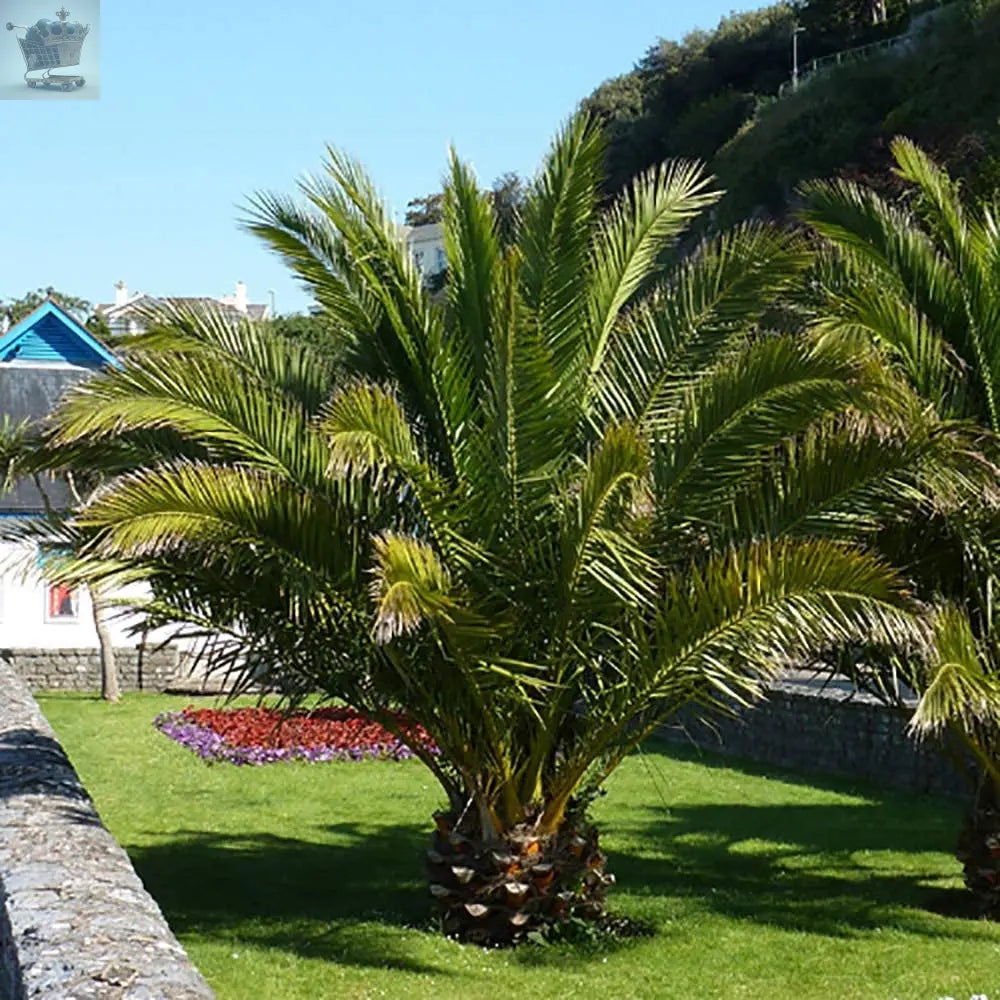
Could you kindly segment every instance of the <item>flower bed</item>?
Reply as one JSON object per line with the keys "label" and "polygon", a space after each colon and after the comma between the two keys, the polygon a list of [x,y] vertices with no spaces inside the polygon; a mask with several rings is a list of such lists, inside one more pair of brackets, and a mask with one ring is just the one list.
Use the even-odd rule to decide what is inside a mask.
{"label": "flower bed", "polygon": [[[161,713],[154,721],[154,726],[174,741],[194,751],[205,761],[258,765],[280,761],[301,760],[315,763],[338,760],[357,761],[376,758],[400,760],[414,756],[410,746],[381,725],[350,709],[332,708],[288,713],[266,708],[200,709],[189,706],[182,711]],[[427,732],[418,725],[409,726],[400,716],[401,728],[411,736],[410,743],[436,750]]]}

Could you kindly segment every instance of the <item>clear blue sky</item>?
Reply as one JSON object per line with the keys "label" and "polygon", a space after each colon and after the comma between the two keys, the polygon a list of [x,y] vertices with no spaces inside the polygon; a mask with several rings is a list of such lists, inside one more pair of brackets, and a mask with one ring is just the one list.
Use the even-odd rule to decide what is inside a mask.
{"label": "clear blue sky", "polygon": [[[263,302],[273,287],[279,312],[300,311],[308,301],[280,262],[234,224],[244,197],[260,188],[291,192],[297,177],[319,165],[326,142],[345,148],[364,162],[393,208],[401,213],[409,198],[437,190],[450,142],[474,165],[484,185],[508,169],[531,175],[556,127],[600,81],[628,70],[658,37],[678,38],[694,27],[713,27],[730,8],[728,0],[604,0],[510,0],[505,4],[428,0],[323,4],[172,0],[154,4],[103,0],[100,25],[100,99],[96,101],[0,101],[0,299],[48,284],[93,301],[109,301],[116,280],[153,294],[212,295],[230,293],[237,278],[248,283],[251,300]],[[52,18],[58,2],[38,0],[38,16]],[[13,36],[0,28],[0,47],[14,46]]]}

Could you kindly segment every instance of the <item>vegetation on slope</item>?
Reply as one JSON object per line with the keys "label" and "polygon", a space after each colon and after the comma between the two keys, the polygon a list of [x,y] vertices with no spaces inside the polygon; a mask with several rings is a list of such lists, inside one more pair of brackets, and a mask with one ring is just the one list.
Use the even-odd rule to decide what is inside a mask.
{"label": "vegetation on slope", "polygon": [[[638,172],[668,156],[707,159],[728,193],[720,211],[727,223],[751,213],[781,214],[801,181],[838,173],[886,189],[893,184],[887,143],[898,133],[911,136],[977,193],[990,193],[1000,180],[1000,130],[997,125],[1000,64],[994,57],[1000,42],[1000,4],[995,0],[959,0],[943,11],[890,6],[888,21],[878,24],[849,20],[818,22],[818,9],[838,6],[828,0],[803,4],[783,3],[725,18],[714,32],[692,32],[680,43],[661,41],[647,52],[632,72],[604,83],[582,103],[609,125],[609,190],[616,190]],[[790,77],[791,35],[795,24],[808,25],[799,38],[800,64],[844,48],[900,34],[922,13],[921,22],[912,25],[914,43],[808,78],[796,93],[777,99],[778,89]]]}

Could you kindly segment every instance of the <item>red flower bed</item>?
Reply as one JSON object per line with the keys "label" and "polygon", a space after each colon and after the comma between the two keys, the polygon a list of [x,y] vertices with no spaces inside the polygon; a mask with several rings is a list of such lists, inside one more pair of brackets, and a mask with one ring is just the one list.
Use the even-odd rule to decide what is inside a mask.
{"label": "red flower bed", "polygon": [[[189,707],[182,712],[185,718],[196,724],[210,729],[224,739],[229,746],[244,747],[288,748],[294,747],[317,748],[325,747],[342,750],[375,748],[396,742],[397,737],[379,724],[348,708],[328,708],[307,712],[284,713],[278,710],[265,708],[199,709]],[[402,729],[419,745],[428,745],[432,740],[421,726],[410,727],[400,718]]]}
{"label": "red flower bed", "polygon": [[199,709],[189,706],[181,712],[163,714],[153,722],[164,734],[195,751],[205,760],[245,764],[260,764],[291,759],[300,759],[316,762],[334,760],[358,760],[374,757],[402,759],[412,756],[411,746],[425,747],[436,753],[433,742],[422,726],[408,724],[402,716],[396,716],[406,740],[401,740],[378,723],[350,709],[330,708],[289,713],[266,708]]}

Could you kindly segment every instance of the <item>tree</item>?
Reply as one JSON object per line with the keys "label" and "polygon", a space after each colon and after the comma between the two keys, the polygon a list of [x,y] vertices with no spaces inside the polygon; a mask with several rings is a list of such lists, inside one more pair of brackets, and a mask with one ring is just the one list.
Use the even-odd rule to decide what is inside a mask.
{"label": "tree", "polygon": [[836,38],[848,39],[862,36],[873,28],[904,19],[908,12],[909,0],[808,0],[802,5],[801,22],[808,30]]}
{"label": "tree", "polygon": [[85,326],[99,339],[107,340],[110,331],[102,317],[95,312],[90,302],[84,299],[63,293],[50,286],[46,288],[40,288],[17,299],[0,300],[0,320],[5,321],[8,326],[12,326],[32,313],[49,299],[53,300]]}
{"label": "tree", "polygon": [[321,313],[315,311],[307,314],[294,314],[274,317],[271,321],[274,330],[283,337],[298,340],[332,356],[337,352],[338,340],[330,328],[330,324]]}
{"label": "tree", "polygon": [[414,227],[438,223],[442,221],[443,213],[443,196],[440,192],[419,198],[415,198],[408,202],[405,218],[406,225]]}
{"label": "tree", "polygon": [[495,220],[497,235],[502,247],[507,247],[516,244],[521,215],[527,195],[526,185],[516,172],[506,172],[494,181],[489,193],[491,206]]}
{"label": "tree", "polygon": [[1000,578],[1000,507],[997,484],[1000,419],[1000,286],[996,279],[1000,250],[1000,227],[993,204],[964,205],[959,186],[912,141],[897,138],[891,146],[898,176],[909,186],[909,200],[894,205],[871,189],[846,181],[815,183],[806,187],[803,217],[834,249],[822,272],[827,314],[816,327],[821,337],[848,338],[858,345],[873,344],[911,383],[941,421],[968,422],[974,429],[969,448],[983,472],[948,504],[928,507],[919,521],[883,540],[914,569],[927,599],[945,603],[935,626],[939,655],[932,668],[915,676],[922,696],[912,724],[916,733],[956,737],[977,766],[975,800],[960,838],[959,857],[964,863],[966,883],[992,915],[1000,914],[1000,700],[1000,647],[996,636],[994,598]]}
{"label": "tree", "polygon": [[[562,130],[523,204],[517,247],[502,249],[490,198],[454,155],[443,200],[448,273],[444,302],[429,298],[396,227],[359,164],[332,151],[320,178],[301,183],[306,202],[264,193],[252,200],[247,222],[306,283],[342,342],[345,376],[309,346],[249,320],[230,327],[173,307],[128,352],[124,365],[77,388],[56,414],[54,445],[114,450],[125,435],[170,431],[177,443],[156,462],[109,482],[73,522],[93,535],[75,572],[89,579],[145,578],[158,596],[142,609],[152,620],[214,631],[214,660],[294,694],[320,690],[344,700],[400,735],[438,780],[445,798],[427,856],[430,885],[448,933],[497,945],[575,917],[598,917],[610,881],[587,806],[619,763],[681,705],[709,711],[756,697],[763,681],[811,650],[844,642],[923,643],[924,629],[896,572],[864,546],[843,482],[863,444],[881,465],[865,468],[865,495],[890,494],[941,443],[920,414],[895,412],[907,394],[865,355],[758,327],[771,302],[799,280],[811,257],[799,236],[750,225],[712,239],[667,275],[657,271],[663,252],[716,197],[699,167],[679,162],[646,173],[609,211],[598,208],[603,147],[599,132],[582,116]],[[787,446],[800,437],[830,443],[840,481],[800,461],[788,490],[775,490]],[[412,739],[414,723],[425,726],[437,749]]]}
{"label": "tree", "polygon": [[[791,32],[802,14],[793,3],[780,2],[758,10],[729,14],[711,31],[697,30],[678,41],[661,39],[647,50],[632,72],[605,82],[582,102],[582,108],[609,124],[607,192],[614,193],[625,187],[635,175],[668,157],[711,156],[742,127],[758,100],[772,97],[791,73]],[[808,47],[810,59],[828,51],[812,33],[803,37],[803,54]]]}

